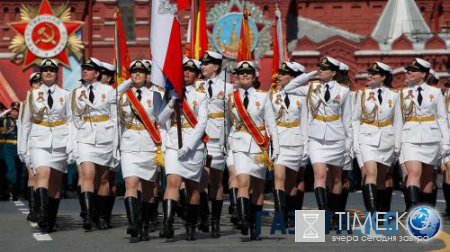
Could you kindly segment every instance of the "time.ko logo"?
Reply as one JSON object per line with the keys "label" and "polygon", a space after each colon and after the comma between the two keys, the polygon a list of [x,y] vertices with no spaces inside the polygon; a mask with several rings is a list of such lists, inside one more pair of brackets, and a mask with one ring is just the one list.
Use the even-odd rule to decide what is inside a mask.
{"label": "time.ko logo", "polygon": [[439,231],[441,222],[440,217],[434,209],[430,207],[426,206],[420,206],[412,210],[408,217],[407,222],[408,220],[407,226],[410,233],[414,236],[420,238],[432,239]]}

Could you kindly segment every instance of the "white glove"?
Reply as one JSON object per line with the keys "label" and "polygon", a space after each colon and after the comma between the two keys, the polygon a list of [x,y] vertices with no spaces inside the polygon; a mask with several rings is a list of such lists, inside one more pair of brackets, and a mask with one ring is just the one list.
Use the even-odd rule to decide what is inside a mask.
{"label": "white glove", "polygon": [[353,151],[354,153],[359,155],[360,154],[361,154],[359,147],[359,145],[354,145]]}
{"label": "white glove", "polygon": [[400,148],[394,148],[394,155],[398,158],[400,156],[401,150]]}
{"label": "white glove", "polygon": [[178,152],[178,158],[179,160],[183,159],[188,155],[189,149],[187,146],[183,146]]}
{"label": "white glove", "polygon": [[173,108],[177,99],[177,97],[176,96],[172,96],[168,104],[169,107]]}
{"label": "white glove", "polygon": [[271,160],[273,161],[271,162],[275,164],[277,161],[279,154],[272,154]]}
{"label": "white glove", "polygon": [[67,158],[68,162],[67,160],[68,164],[76,163],[75,162],[75,160],[73,156],[73,152],[72,152],[68,154],[68,160]]}
{"label": "white glove", "polygon": [[443,145],[442,146],[441,151],[442,157],[445,157],[449,155],[450,153],[450,146],[449,144],[445,144]]}
{"label": "white glove", "polygon": [[19,159],[23,162],[25,163],[27,159],[26,156],[27,156],[26,153],[22,152],[20,152],[19,155]]}

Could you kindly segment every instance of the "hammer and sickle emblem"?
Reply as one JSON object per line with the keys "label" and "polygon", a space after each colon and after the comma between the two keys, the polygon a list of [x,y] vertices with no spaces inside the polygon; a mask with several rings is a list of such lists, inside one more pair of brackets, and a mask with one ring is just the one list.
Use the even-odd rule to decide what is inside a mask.
{"label": "hammer and sickle emblem", "polygon": [[[38,30],[38,33],[39,37],[35,42],[36,45],[40,43],[41,42],[47,43],[51,43],[52,45],[56,45],[56,43],[54,39],[55,37],[55,32],[54,28],[47,23],[45,25],[46,27],[43,27]],[[50,29],[51,35],[48,34],[46,28]]]}

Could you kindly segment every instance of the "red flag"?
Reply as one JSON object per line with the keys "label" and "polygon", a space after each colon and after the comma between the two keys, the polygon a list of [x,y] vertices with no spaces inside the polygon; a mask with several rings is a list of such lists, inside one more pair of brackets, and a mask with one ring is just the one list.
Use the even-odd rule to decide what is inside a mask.
{"label": "red flag", "polygon": [[161,87],[165,87],[166,83],[166,79],[168,79],[180,97],[182,97],[183,77],[183,69],[182,62],[183,52],[181,42],[181,38],[180,25],[178,20],[175,16],[176,11],[168,0],[152,0],[151,27],[151,33],[150,38],[151,42],[152,62],[152,83]]}
{"label": "red flag", "polygon": [[251,44],[250,37],[250,27],[248,19],[250,15],[250,11],[248,9],[244,10],[244,11],[241,24],[240,37],[238,52],[237,61],[252,60]]}
{"label": "red flag", "polygon": [[282,62],[287,60],[288,58],[282,29],[281,20],[281,13],[278,7],[278,4],[276,4],[275,17],[276,17],[275,24],[275,31],[273,47],[273,55],[272,74],[272,78],[274,78],[277,74],[277,72],[280,67]]}
{"label": "red flag", "polygon": [[[206,23],[206,13],[205,0],[199,0],[197,13],[194,13],[195,17],[196,18],[191,17],[191,21],[195,21],[195,27],[193,35],[193,37],[191,40],[194,46],[193,49],[193,58],[198,59],[199,59],[203,56],[204,52],[208,50],[208,41]],[[191,26],[191,29],[193,29],[193,26]]]}
{"label": "red flag", "polygon": [[117,7],[114,14],[115,24],[114,49],[114,62],[116,66],[117,71],[116,72],[116,85],[120,85],[124,80],[128,79],[130,75],[129,72],[130,58],[127,47],[126,43],[126,39],[122,25],[119,9]]}

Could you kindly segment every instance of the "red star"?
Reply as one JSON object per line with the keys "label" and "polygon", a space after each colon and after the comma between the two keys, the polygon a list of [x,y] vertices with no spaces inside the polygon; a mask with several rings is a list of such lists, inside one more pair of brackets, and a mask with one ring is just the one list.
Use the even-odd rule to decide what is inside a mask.
{"label": "red star", "polygon": [[[69,37],[80,28],[83,24],[83,22],[71,21],[67,21],[62,23],[66,27],[67,33],[67,37]],[[29,50],[26,50],[23,66],[24,69],[27,68],[39,60],[39,57]],[[35,16],[44,15],[49,15],[54,16],[53,11],[48,1],[49,0],[43,0],[39,8],[38,14]],[[68,53],[67,49],[63,49],[59,54],[54,57],[58,62],[67,67],[71,67],[69,65]],[[16,22],[9,25],[21,35],[25,37],[25,32],[28,22]],[[47,45],[43,45],[45,46],[40,46],[40,49],[52,49]],[[34,39],[36,29],[36,27],[33,31],[32,36]],[[55,37],[55,41],[60,39],[60,34]],[[49,24],[51,26],[55,25]]]}

